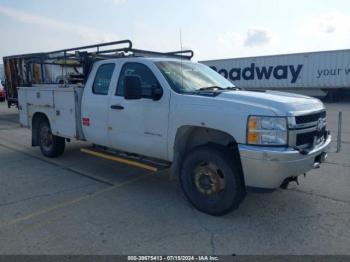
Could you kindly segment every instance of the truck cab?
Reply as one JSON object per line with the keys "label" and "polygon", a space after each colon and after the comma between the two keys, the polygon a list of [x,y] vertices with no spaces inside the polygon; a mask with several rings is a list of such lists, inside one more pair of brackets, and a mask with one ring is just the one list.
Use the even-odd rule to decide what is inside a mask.
{"label": "truck cab", "polygon": [[[107,60],[96,63],[91,72],[84,91],[82,102],[82,118],[89,122],[83,122],[83,129],[86,139],[96,144],[119,149],[120,150],[148,156],[160,159],[168,160],[167,142],[169,118],[169,108],[171,95],[171,91],[164,77],[156,67],[152,60],[143,58],[128,58],[124,59]],[[125,91],[125,84],[133,77],[139,81],[139,90],[138,96],[128,97]]]}

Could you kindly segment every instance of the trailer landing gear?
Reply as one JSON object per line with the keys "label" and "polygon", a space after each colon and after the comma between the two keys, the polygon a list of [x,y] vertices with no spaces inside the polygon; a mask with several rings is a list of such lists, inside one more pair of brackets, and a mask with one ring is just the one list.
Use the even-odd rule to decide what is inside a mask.
{"label": "trailer landing gear", "polygon": [[330,89],[332,90],[327,90],[326,101],[332,102],[333,103],[341,101],[343,99],[344,91],[345,90],[337,89]]}

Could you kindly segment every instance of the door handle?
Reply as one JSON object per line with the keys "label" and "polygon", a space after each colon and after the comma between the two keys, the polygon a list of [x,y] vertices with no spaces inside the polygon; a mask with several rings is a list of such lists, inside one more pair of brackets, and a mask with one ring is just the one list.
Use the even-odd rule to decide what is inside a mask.
{"label": "door handle", "polygon": [[111,109],[122,110],[124,109],[124,107],[120,105],[111,105]]}

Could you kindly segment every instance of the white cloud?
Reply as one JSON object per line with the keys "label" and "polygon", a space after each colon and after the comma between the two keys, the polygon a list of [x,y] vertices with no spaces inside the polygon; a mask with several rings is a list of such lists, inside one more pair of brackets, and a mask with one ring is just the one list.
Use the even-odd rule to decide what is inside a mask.
{"label": "white cloud", "polygon": [[220,46],[220,48],[227,49],[242,47],[253,47],[267,45],[273,43],[275,43],[277,39],[277,35],[274,34],[270,29],[259,27],[250,27],[247,31],[245,36],[237,32],[226,32],[218,36],[218,43]]}
{"label": "white cloud", "polygon": [[302,45],[298,48],[304,51],[307,50],[315,51],[321,50],[344,49],[349,48],[350,38],[350,15],[343,13],[339,11],[333,11],[335,12],[330,12],[311,17],[300,25],[301,28],[296,32],[296,38],[304,39],[301,41],[299,45]]}
{"label": "white cloud", "polygon": [[270,48],[275,48],[278,43],[278,36],[268,28],[256,27],[251,27],[247,29],[246,33],[230,32],[225,32],[217,36],[217,43],[214,49],[211,49],[210,54],[217,57],[224,58],[236,56],[248,55],[248,56],[252,54],[252,51],[260,50],[264,52]]}
{"label": "white cloud", "polygon": [[83,39],[83,40],[97,42],[104,42],[111,41],[118,38],[111,33],[103,32],[100,30],[85,26],[78,25],[69,23],[43,16],[36,15],[22,11],[6,7],[0,5],[0,14],[10,17],[14,19],[23,23],[35,25],[54,31],[77,35]]}
{"label": "white cloud", "polygon": [[311,18],[306,24],[302,31],[305,36],[318,37],[322,38],[325,37],[334,37],[338,39],[350,38],[350,15],[348,15],[338,11],[326,13],[316,17]]}
{"label": "white cloud", "polygon": [[258,27],[251,27],[253,28],[249,28],[245,38],[244,45],[244,46],[251,47],[264,45],[268,44],[272,41],[274,37],[272,31],[266,28]]}

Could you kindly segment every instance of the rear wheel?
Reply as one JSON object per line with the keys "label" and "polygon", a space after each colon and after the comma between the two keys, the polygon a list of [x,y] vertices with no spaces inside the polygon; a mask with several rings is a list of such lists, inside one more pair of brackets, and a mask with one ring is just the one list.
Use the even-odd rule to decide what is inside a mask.
{"label": "rear wheel", "polygon": [[45,156],[53,158],[53,157],[57,157],[63,154],[65,147],[65,139],[61,137],[56,136],[52,134],[50,126],[48,122],[44,121],[40,123],[38,131],[39,143],[42,154]]}
{"label": "rear wheel", "polygon": [[202,146],[195,149],[186,156],[181,169],[180,177],[180,181],[183,191],[190,202],[200,211],[213,215],[223,215],[237,208],[244,198],[245,190],[240,167],[239,158],[230,151],[224,147],[216,146]]}

